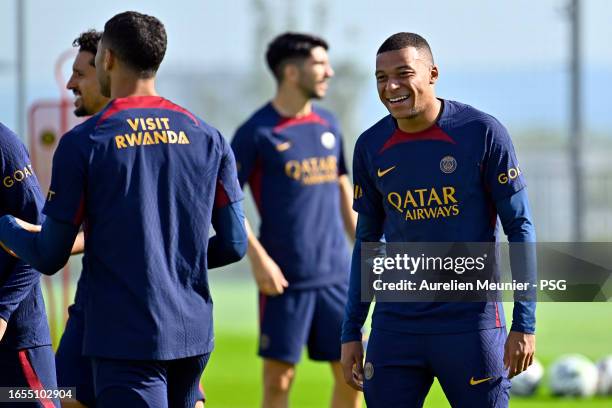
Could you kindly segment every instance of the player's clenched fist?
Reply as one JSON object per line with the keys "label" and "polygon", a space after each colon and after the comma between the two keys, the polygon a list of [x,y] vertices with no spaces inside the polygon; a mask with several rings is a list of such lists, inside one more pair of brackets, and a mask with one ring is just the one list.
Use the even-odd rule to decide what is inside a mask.
{"label": "player's clenched fist", "polygon": [[364,351],[362,341],[354,341],[342,344],[341,355],[341,363],[345,380],[348,385],[359,391],[363,391],[363,365]]}
{"label": "player's clenched fist", "polygon": [[270,256],[264,255],[252,260],[252,264],[253,274],[259,289],[264,295],[272,296],[282,294],[284,289],[288,287],[288,283],[279,267]]}

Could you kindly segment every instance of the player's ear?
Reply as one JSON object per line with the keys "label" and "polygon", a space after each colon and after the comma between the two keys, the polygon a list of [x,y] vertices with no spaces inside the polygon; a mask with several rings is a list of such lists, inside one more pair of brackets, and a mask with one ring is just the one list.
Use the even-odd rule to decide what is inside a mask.
{"label": "player's ear", "polygon": [[429,83],[433,85],[438,79],[439,74],[438,67],[438,66],[434,64],[430,69],[430,79]]}
{"label": "player's ear", "polygon": [[104,56],[103,63],[105,72],[106,71],[110,71],[115,64],[116,62],[115,56],[113,52],[109,49],[108,48],[104,50]]}
{"label": "player's ear", "polygon": [[296,83],[299,75],[299,69],[297,65],[292,63],[289,63],[285,65],[283,78],[287,81],[291,83]]}

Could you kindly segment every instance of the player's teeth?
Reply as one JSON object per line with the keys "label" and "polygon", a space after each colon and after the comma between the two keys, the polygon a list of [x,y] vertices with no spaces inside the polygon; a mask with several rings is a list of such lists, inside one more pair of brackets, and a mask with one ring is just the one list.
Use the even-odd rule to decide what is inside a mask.
{"label": "player's teeth", "polygon": [[394,98],[390,98],[389,101],[393,103],[398,102],[404,100],[408,98],[407,96],[402,96],[400,97]]}

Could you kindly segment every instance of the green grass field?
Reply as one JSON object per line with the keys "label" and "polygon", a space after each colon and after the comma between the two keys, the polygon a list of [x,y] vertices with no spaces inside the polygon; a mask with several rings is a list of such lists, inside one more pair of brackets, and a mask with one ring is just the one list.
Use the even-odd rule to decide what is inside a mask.
{"label": "green grass field", "polygon": [[[260,387],[261,361],[256,357],[258,308],[255,286],[247,276],[244,280],[223,279],[214,271],[211,275],[211,285],[215,306],[216,347],[205,373],[203,382],[208,398],[207,408],[251,408],[259,406],[261,394]],[[612,303],[540,303],[538,309],[537,356],[545,367],[562,354],[571,353],[581,353],[595,360],[607,354],[612,354]],[[331,390],[332,375],[328,365],[305,360],[297,367],[297,375],[291,398],[291,408],[319,408],[328,406]],[[596,408],[612,407],[612,398],[580,399],[562,399],[550,397],[546,389],[541,388],[536,397],[526,399],[512,398],[510,406],[516,408],[552,407],[557,408]],[[439,386],[435,383],[424,406],[428,408],[444,408],[449,407]],[[507,314],[511,315],[510,310],[507,306]]]}

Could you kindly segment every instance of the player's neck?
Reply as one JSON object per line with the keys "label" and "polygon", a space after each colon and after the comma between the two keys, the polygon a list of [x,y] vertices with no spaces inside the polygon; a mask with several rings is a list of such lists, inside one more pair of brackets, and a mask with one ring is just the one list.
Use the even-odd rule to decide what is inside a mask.
{"label": "player's neck", "polygon": [[436,123],[440,116],[443,108],[442,101],[436,98],[422,113],[417,116],[411,118],[399,119],[396,120],[399,129],[404,132],[411,133],[416,133],[428,129]]}
{"label": "player's neck", "polygon": [[272,101],[272,104],[275,109],[281,116],[288,117],[299,117],[307,115],[312,112],[312,104],[310,99],[306,97],[300,92],[287,89],[279,89]]}
{"label": "player's neck", "polygon": [[111,83],[111,99],[139,96],[158,96],[155,87],[155,78],[140,78],[131,76],[114,77]]}

